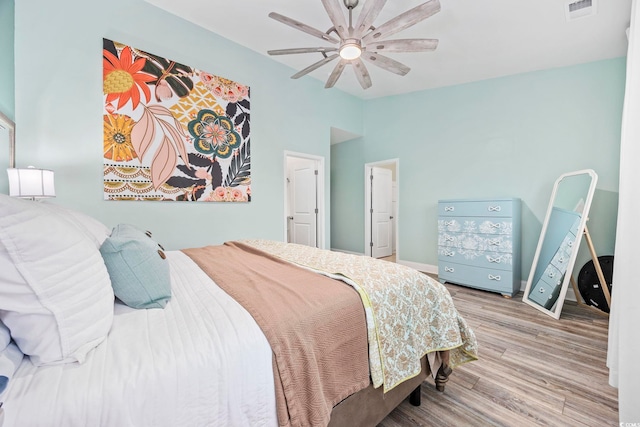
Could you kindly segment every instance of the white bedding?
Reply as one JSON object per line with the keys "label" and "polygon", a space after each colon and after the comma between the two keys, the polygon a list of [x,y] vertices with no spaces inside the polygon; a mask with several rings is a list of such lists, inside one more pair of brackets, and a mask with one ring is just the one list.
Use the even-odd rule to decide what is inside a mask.
{"label": "white bedding", "polygon": [[172,298],[165,309],[135,310],[116,302],[113,325],[106,340],[91,352],[83,364],[74,363],[41,367],[35,367],[26,357],[10,383],[3,407],[5,414],[4,427],[45,426],[269,426],[277,425],[271,350],[265,337],[251,316],[236,302],[224,292],[181,251],[166,252],[171,264]]}

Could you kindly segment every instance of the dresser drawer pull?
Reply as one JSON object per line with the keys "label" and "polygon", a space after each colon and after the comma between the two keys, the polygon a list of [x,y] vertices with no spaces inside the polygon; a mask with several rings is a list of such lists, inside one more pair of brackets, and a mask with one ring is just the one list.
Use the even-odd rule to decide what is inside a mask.
{"label": "dresser drawer pull", "polygon": [[501,227],[501,224],[499,223],[490,223],[490,227],[495,228],[497,229]]}
{"label": "dresser drawer pull", "polygon": [[453,273],[454,272],[454,268],[445,266],[445,272]]}
{"label": "dresser drawer pull", "polygon": [[495,275],[489,274],[488,277],[489,280],[494,280],[499,281],[501,280],[501,276],[499,275]]}
{"label": "dresser drawer pull", "polygon": [[574,241],[571,240],[567,242],[567,246],[570,248],[572,248]]}
{"label": "dresser drawer pull", "polygon": [[548,273],[548,277],[551,278],[552,278],[556,276],[556,273],[553,271],[549,271]]}
{"label": "dresser drawer pull", "polygon": [[455,208],[454,206],[445,206],[444,209],[445,212],[453,212]]}
{"label": "dresser drawer pull", "polygon": [[444,224],[446,226],[451,226],[455,224],[455,221],[453,220],[451,221],[445,221]]}
{"label": "dresser drawer pull", "polygon": [[448,250],[443,254],[446,256],[450,257],[455,256],[455,252],[451,251],[448,251]]}
{"label": "dresser drawer pull", "polygon": [[488,209],[489,212],[500,212],[501,210],[501,206],[489,206]]}
{"label": "dresser drawer pull", "polygon": [[487,257],[487,258],[490,263],[500,263],[501,261],[501,256],[494,258],[490,256]]}
{"label": "dresser drawer pull", "polygon": [[545,293],[546,291],[547,290],[543,287],[540,287],[538,290],[539,293]]}
{"label": "dresser drawer pull", "polygon": [[492,239],[488,241],[488,244],[494,246],[496,246],[500,244],[500,240],[498,239]]}

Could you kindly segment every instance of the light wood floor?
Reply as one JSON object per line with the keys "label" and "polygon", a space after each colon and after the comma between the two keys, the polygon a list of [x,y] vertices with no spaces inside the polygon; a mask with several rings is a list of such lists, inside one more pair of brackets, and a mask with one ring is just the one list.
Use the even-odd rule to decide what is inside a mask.
{"label": "light wood floor", "polygon": [[385,260],[391,262],[396,262],[396,254],[394,253],[390,256],[381,258],[379,259]]}
{"label": "light wood floor", "polygon": [[422,406],[413,408],[406,400],[377,427],[442,426],[595,426],[618,426],[618,414],[617,389],[609,386],[606,362],[608,319],[574,303],[566,302],[560,319],[556,320],[522,303],[522,292],[511,300],[498,294],[447,284],[457,309],[475,333],[479,344],[479,360],[457,367],[451,376],[444,393],[437,392],[430,378],[422,386]]}

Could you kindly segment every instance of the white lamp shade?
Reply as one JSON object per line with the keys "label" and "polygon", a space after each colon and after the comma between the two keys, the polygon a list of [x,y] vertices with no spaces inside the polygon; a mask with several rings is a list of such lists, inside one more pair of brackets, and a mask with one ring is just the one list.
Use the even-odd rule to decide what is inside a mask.
{"label": "white lamp shade", "polygon": [[25,198],[40,198],[55,197],[54,176],[54,171],[30,167],[28,168],[11,168],[7,169],[9,181],[9,186],[10,196]]}

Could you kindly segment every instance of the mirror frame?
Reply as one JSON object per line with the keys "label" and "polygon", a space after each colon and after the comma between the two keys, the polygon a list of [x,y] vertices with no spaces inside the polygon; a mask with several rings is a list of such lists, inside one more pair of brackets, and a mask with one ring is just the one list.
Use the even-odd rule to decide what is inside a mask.
{"label": "mirror frame", "polygon": [[8,130],[9,140],[9,168],[15,168],[15,123],[11,120],[5,115],[0,111],[0,128],[4,128],[4,129]]}
{"label": "mirror frame", "polygon": [[[555,181],[553,189],[547,209],[540,236],[523,296],[523,302],[559,320],[575,264],[576,259],[583,236],[598,178],[594,170],[590,169],[585,169],[563,174]],[[551,309],[547,309],[530,300],[528,297],[543,245],[559,184],[565,177],[587,174],[592,177],[591,179],[579,225],[574,246],[568,262],[566,271],[564,275],[559,296],[556,303]]]}

